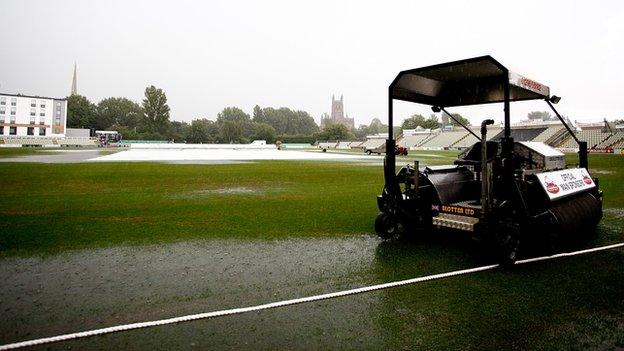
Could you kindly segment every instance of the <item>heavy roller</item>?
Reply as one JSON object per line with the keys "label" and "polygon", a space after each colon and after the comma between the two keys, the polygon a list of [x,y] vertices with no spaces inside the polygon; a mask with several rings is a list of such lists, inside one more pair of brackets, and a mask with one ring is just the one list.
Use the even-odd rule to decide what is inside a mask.
{"label": "heavy roller", "polygon": [[[375,221],[375,231],[384,239],[394,238],[401,230],[409,233],[439,229],[451,229],[469,232],[476,239],[491,243],[499,262],[506,265],[513,264],[529,234],[560,237],[583,236],[594,232],[602,216],[602,195],[597,178],[592,178],[588,170],[587,143],[578,139],[554,106],[561,98],[550,94],[549,87],[510,71],[491,56],[484,56],[399,72],[389,87],[388,136],[386,150],[394,150],[396,143],[393,137],[393,101],[399,100],[429,105],[434,112],[442,112],[480,140],[459,155],[452,165],[419,167],[419,161],[403,166],[397,172],[395,153],[386,153],[384,161],[384,187],[377,199],[380,212]],[[543,99],[578,144],[578,167],[566,167],[564,154],[541,142],[519,142],[512,139],[510,121],[510,102]],[[504,131],[500,139],[487,141],[487,128],[494,120],[483,120],[479,135],[455,119],[445,108],[490,103],[503,103]]]}

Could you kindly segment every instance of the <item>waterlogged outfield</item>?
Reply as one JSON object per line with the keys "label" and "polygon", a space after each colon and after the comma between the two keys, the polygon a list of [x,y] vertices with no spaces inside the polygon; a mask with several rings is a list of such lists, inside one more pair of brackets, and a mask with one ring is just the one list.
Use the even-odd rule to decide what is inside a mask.
{"label": "waterlogged outfield", "polygon": [[[280,161],[237,164],[195,165],[148,163],[92,163],[72,164],[0,163],[0,177],[3,181],[0,211],[0,256],[59,252],[64,250],[113,246],[123,244],[163,243],[196,238],[238,238],[275,239],[289,237],[329,236],[371,233],[374,218],[377,212],[375,198],[384,183],[379,159],[369,163],[358,161],[341,163]],[[591,155],[590,162],[605,192],[606,226],[621,221],[624,205],[624,187],[620,184],[624,176],[624,157],[609,155]],[[400,157],[398,163],[406,163],[417,156],[424,164],[449,164],[454,158],[454,152],[417,151],[414,157]]]}
{"label": "waterlogged outfield", "polygon": [[[369,163],[277,162],[225,165],[116,164],[0,164],[3,194],[0,204],[0,278],[4,283],[0,289],[0,344],[113,325],[264,303],[489,264],[480,251],[480,246],[453,236],[428,237],[417,240],[381,242],[371,231],[376,210],[374,198],[383,183],[378,159]],[[499,270],[256,313],[128,332],[50,345],[52,349],[313,349],[606,349],[624,347],[624,253],[620,249],[590,255],[520,266],[511,273]],[[605,217],[591,246],[623,241],[624,213],[623,186],[624,157],[593,154],[589,160],[605,191]],[[452,162],[452,152],[416,152],[437,157],[420,157],[430,164]]]}

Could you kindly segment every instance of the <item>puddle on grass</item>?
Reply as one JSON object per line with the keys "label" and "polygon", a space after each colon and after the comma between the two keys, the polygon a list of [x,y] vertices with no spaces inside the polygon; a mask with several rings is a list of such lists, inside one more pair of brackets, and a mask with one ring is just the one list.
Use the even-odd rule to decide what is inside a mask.
{"label": "puddle on grass", "polygon": [[367,273],[374,259],[378,239],[372,235],[352,238],[318,238],[271,241],[209,240],[137,247],[121,247],[65,253],[56,256],[23,258],[11,257],[0,259],[0,279],[4,282],[0,288],[0,309],[3,321],[0,325],[0,340],[9,341],[24,339],[27,335],[40,336],[100,326],[243,306],[327,292],[371,283],[371,277]]}
{"label": "puddle on grass", "polygon": [[258,194],[263,193],[259,190],[246,187],[232,187],[228,188],[223,188],[207,190],[202,190],[191,192],[198,195],[209,194],[214,194],[237,195],[241,195]]}
{"label": "puddle on grass", "polygon": [[607,208],[603,210],[604,213],[612,216],[618,219],[624,219],[624,209],[620,208]]}
{"label": "puddle on grass", "polygon": [[[42,257],[7,257],[0,259],[0,310],[3,316],[0,326],[0,340],[7,342],[113,325],[252,305],[348,289],[447,270],[448,261],[439,260],[440,250],[423,250],[422,245],[399,242],[385,243],[372,234],[362,236],[298,238],[279,240],[198,240],[168,244],[87,250]],[[313,304],[280,312],[300,328],[309,324],[310,313],[314,313],[315,329],[338,314],[347,318],[337,325],[349,337],[355,337],[352,331],[364,326],[377,328],[369,312],[385,294],[358,294],[359,304],[352,299],[336,300],[324,305]],[[370,343],[375,341],[385,331],[369,330]],[[462,267],[468,264],[460,256],[451,262],[453,266]],[[258,325],[252,314],[252,322],[239,325],[245,328]],[[284,323],[277,319],[265,328],[278,327]],[[231,342],[225,330],[217,333]],[[241,339],[249,332],[241,329]]]}
{"label": "puddle on grass", "polygon": [[594,174],[602,174],[606,175],[616,173],[613,171],[602,169],[591,169],[591,173]]}
{"label": "puddle on grass", "polygon": [[175,199],[188,199],[201,198],[215,196],[261,196],[269,194],[276,193],[283,191],[283,188],[275,187],[246,187],[239,186],[235,187],[229,187],[210,189],[205,189],[190,191],[185,191],[173,194],[168,197]]}
{"label": "puddle on grass", "polygon": [[[4,343],[122,324],[253,305],[319,294],[487,264],[468,238],[459,241],[455,235],[409,241],[383,241],[372,235],[361,236],[298,238],[278,240],[198,240],[166,244],[77,251],[42,257],[0,257],[0,309],[2,316],[0,339]],[[264,311],[103,336],[49,345],[54,349],[202,349],[217,346],[224,349],[327,349],[398,348],[418,324],[431,329],[437,317],[430,305],[417,306],[419,297],[408,299],[412,294],[420,294],[427,299],[433,299],[431,285],[424,284],[410,289],[393,289]]]}

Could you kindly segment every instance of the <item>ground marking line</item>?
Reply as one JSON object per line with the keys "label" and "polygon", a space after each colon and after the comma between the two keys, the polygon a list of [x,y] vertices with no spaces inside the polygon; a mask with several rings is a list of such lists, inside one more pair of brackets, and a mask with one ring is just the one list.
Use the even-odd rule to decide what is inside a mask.
{"label": "ground marking line", "polygon": [[[499,267],[498,263],[484,266],[419,277],[410,279],[375,285],[296,299],[286,300],[253,306],[189,315],[178,317],[145,322],[134,323],[86,331],[36,339],[3,345],[0,345],[0,350],[8,350],[56,342],[123,331],[165,325],[242,313],[317,301],[345,296],[417,283],[490,270]],[[578,255],[612,249],[624,246],[624,242],[620,243],[572,252],[556,254],[551,256],[536,257],[517,261],[516,265]]]}

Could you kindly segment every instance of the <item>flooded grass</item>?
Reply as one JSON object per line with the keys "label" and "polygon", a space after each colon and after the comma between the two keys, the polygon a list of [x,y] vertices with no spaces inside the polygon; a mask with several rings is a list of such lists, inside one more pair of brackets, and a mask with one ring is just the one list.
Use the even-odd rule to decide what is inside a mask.
{"label": "flooded grass", "polygon": [[[21,340],[114,325],[258,304],[490,264],[481,246],[454,232],[385,242],[373,235],[372,224],[377,211],[374,200],[383,182],[380,168],[351,163],[311,162],[260,162],[233,165],[139,164],[0,164],[0,175],[6,184],[0,208],[0,278],[4,282],[0,289],[0,344]],[[429,349],[610,349],[624,346],[624,252],[618,250],[520,266],[512,271],[498,270],[291,307],[54,344],[44,349]],[[624,158],[611,155],[591,155],[590,167],[611,171],[598,176],[605,195],[605,215],[596,237],[582,244],[583,248],[624,241],[624,189],[620,183],[624,170]]]}
{"label": "flooded grass", "polygon": [[194,199],[198,198],[224,196],[226,197],[231,196],[235,197],[240,196],[268,196],[283,193],[288,191],[288,189],[281,185],[275,184],[271,186],[262,185],[253,187],[232,187],[198,190],[179,193],[173,193],[168,196],[173,199]]}

